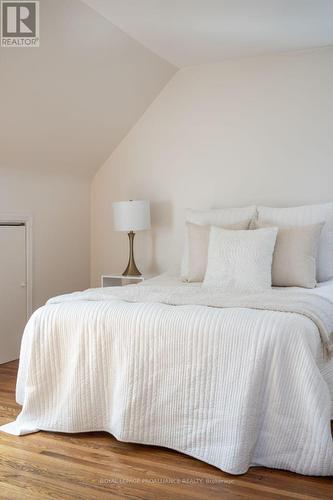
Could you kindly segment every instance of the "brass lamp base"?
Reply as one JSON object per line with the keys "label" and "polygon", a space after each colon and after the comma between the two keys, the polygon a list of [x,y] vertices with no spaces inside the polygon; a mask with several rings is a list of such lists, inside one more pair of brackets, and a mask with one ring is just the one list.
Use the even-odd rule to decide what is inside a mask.
{"label": "brass lamp base", "polygon": [[134,241],[135,233],[132,231],[128,233],[129,241],[129,259],[128,264],[125,270],[122,274],[124,276],[140,276],[142,275],[138,269],[135,262],[134,255],[134,248],[133,250],[134,245]]}

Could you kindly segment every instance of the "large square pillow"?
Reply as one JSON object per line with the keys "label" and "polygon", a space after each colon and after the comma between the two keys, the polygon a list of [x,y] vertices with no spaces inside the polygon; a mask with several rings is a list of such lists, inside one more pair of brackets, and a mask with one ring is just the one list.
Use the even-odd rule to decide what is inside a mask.
{"label": "large square pillow", "polygon": [[333,203],[323,203],[325,204],[303,206],[286,208],[276,208],[261,206],[257,206],[258,218],[258,223],[269,223],[278,226],[302,226],[320,223],[324,223],[320,238],[319,245],[317,263],[317,270],[316,272],[318,281],[325,281],[333,277]]}
{"label": "large square pillow", "polygon": [[253,292],[265,290],[271,288],[272,280],[272,258],[278,229],[273,227],[254,230],[244,230],[234,231],[212,226],[210,233],[208,252],[207,268],[203,284],[210,286],[219,287],[222,291],[229,292]]}
{"label": "large square pillow", "polygon": [[[198,225],[209,225],[221,226],[239,223],[246,223],[246,229],[256,214],[256,206],[247,206],[249,207],[233,208],[227,208],[204,210],[199,210],[187,209],[186,214],[186,222]],[[186,225],[185,230],[184,248],[181,269],[181,276],[183,280],[187,281],[189,276],[189,241],[188,228]]]}
{"label": "large square pillow", "polygon": [[[316,276],[316,262],[321,231],[323,227],[323,223],[304,226],[293,226],[279,227],[273,256],[272,271],[272,286],[289,287],[293,286],[309,288],[313,288],[317,285]],[[255,228],[267,227],[269,225],[256,222],[254,224]]]}

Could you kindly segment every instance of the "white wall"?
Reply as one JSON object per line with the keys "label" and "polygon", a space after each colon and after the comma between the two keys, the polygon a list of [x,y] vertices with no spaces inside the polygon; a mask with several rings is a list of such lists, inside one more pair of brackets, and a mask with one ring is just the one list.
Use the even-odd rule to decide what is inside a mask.
{"label": "white wall", "polygon": [[266,57],[229,61],[215,65],[187,68],[177,73],[96,175],[92,189],[92,282],[97,285],[101,272],[121,272],[126,262],[127,241],[125,235],[112,232],[111,201],[133,198],[152,200],[153,231],[137,235],[137,261],[143,270],[162,271],[180,260],[185,208],[242,205],[252,203],[287,205],[317,202],[333,199],[333,136],[333,48]]}
{"label": "white wall", "polygon": [[80,175],[93,175],[111,153],[157,95],[174,72],[175,68],[142,46],[92,9],[79,0],[41,0],[40,5],[40,26],[41,36],[40,47],[34,49],[0,48],[0,164],[23,169],[39,169],[43,171],[72,173]]}
{"label": "white wall", "polygon": [[33,215],[33,307],[36,308],[44,303],[49,297],[59,294],[89,287],[90,253],[89,249],[90,233],[90,184],[88,180],[63,174],[55,175],[0,167],[0,213],[13,213]]}

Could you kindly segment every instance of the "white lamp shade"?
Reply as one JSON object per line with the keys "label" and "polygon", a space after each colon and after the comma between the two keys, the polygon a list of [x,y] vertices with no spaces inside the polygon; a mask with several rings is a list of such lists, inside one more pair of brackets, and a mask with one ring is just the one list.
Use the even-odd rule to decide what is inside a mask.
{"label": "white lamp shade", "polygon": [[114,229],[117,231],[133,232],[150,229],[151,225],[150,210],[150,202],[145,200],[141,201],[132,200],[134,201],[129,201],[113,202],[113,211]]}

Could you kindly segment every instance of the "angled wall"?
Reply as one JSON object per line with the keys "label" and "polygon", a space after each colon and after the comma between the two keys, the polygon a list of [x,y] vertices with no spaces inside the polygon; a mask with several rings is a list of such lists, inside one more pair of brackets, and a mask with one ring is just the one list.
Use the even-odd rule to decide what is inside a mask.
{"label": "angled wall", "polygon": [[0,48],[0,164],[17,168],[90,175],[98,169],[156,96],[175,71],[173,67],[129,37],[92,9],[78,0],[41,0],[40,5],[40,48]]}

